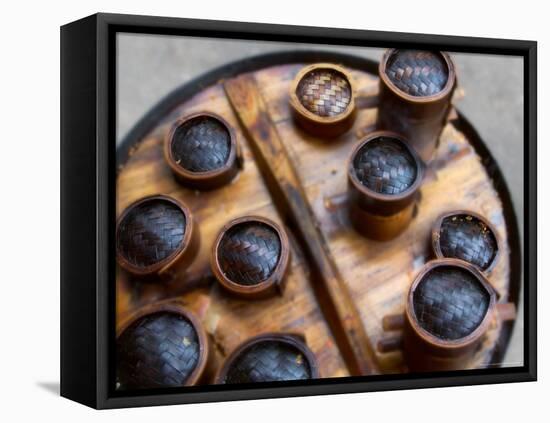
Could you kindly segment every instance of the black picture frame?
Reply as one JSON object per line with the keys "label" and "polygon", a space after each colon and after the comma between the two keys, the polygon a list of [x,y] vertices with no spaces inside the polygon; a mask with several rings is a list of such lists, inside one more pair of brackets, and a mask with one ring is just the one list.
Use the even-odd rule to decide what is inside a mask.
{"label": "black picture frame", "polygon": [[[537,43],[528,41],[357,30],[261,24],[113,14],[96,14],[61,27],[61,395],[94,408],[111,408],[295,396],[531,381],[537,378],[537,289],[536,256],[537,220],[536,209],[537,71]],[[524,60],[524,173],[524,253],[523,258],[524,280],[524,365],[520,367],[402,375],[385,375],[293,382],[265,383],[236,388],[223,385],[192,387],[155,393],[147,392],[132,396],[115,394],[109,382],[113,372],[113,360],[109,360],[114,344],[114,289],[115,255],[114,251],[116,140],[115,39],[117,32],[125,32],[309,43],[372,47],[431,48],[455,52],[470,52],[522,56]],[[144,130],[138,125],[133,131]]]}

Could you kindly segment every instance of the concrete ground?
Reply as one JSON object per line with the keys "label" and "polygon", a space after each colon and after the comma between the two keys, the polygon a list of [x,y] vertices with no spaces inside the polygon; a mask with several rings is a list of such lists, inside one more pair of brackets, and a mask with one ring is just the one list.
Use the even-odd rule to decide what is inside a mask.
{"label": "concrete ground", "polygon": [[[379,60],[384,49],[366,48],[346,48],[321,45],[210,39],[149,35],[121,34],[117,41],[117,144],[138,120],[163,97],[179,86],[211,69],[239,59],[273,51],[304,49],[320,49],[342,52]],[[520,235],[523,235],[523,61],[521,57],[471,54],[451,54],[456,63],[459,83],[465,92],[465,97],[457,106],[477,129],[501,167],[511,192],[520,227]],[[523,365],[523,326],[522,309],[520,309],[512,340],[503,365],[512,366]]]}

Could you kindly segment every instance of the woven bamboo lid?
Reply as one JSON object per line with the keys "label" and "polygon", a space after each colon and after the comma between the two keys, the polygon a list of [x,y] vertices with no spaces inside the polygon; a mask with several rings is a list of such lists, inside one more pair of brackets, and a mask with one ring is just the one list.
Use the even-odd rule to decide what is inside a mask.
{"label": "woven bamboo lid", "polygon": [[164,151],[165,159],[180,182],[190,188],[202,190],[214,189],[230,182],[238,172],[240,165],[235,131],[223,117],[210,112],[199,112],[180,119],[173,123],[165,138]]}
{"label": "woven bamboo lid", "polygon": [[434,267],[424,274],[416,286],[413,293],[413,307],[414,313],[421,327],[429,333],[439,339],[452,341],[463,338],[473,333],[480,325],[485,318],[491,301],[491,295],[474,274],[463,267],[446,265]]}
{"label": "woven bamboo lid", "polygon": [[432,234],[432,242],[434,250],[436,256],[442,258],[446,257],[464,260],[476,266],[482,271],[489,272],[493,268],[497,261],[500,250],[498,238],[496,232],[490,223],[482,216],[473,212],[462,210],[443,214],[435,223]]}
{"label": "woven bamboo lid", "polygon": [[217,378],[217,383],[223,383],[227,384],[284,381],[309,379],[319,377],[315,357],[304,341],[302,337],[286,334],[264,334],[251,339],[240,345],[227,359]]}
{"label": "woven bamboo lid", "polygon": [[348,193],[351,205],[368,213],[381,216],[394,216],[409,207],[409,212],[405,221],[409,221],[412,215],[410,206],[414,203],[423,179],[425,166],[409,143],[409,141],[397,133],[389,131],[374,131],[357,143],[351,153],[347,163],[348,183]]}
{"label": "woven bamboo lid", "polygon": [[177,164],[191,172],[206,172],[221,168],[228,160],[231,147],[229,130],[219,120],[211,116],[202,115],[186,121],[177,128],[173,136],[171,147],[173,156]]}
{"label": "woven bamboo lid", "polygon": [[436,95],[446,87],[449,76],[449,69],[441,53],[437,52],[413,50],[395,50],[388,59],[385,70],[388,77],[393,84],[403,92],[409,95],[417,97],[424,97]]}
{"label": "woven bamboo lid", "polygon": [[234,226],[225,233],[218,247],[218,254],[220,266],[225,275],[234,282],[243,285],[255,285],[265,280],[272,275],[279,260],[281,249],[281,243],[277,232],[271,227],[260,222],[245,222]]}
{"label": "woven bamboo lid", "polygon": [[160,310],[139,317],[126,327],[119,335],[117,339],[117,381],[118,389],[125,390],[152,388],[178,387],[195,383],[203,366],[205,346],[200,343],[204,341],[197,331],[195,324],[187,314],[173,310]]}
{"label": "woven bamboo lid", "polygon": [[353,161],[353,169],[356,177],[361,184],[372,191],[382,194],[392,195],[401,194],[412,186],[415,182],[417,178],[419,170],[415,159],[407,147],[399,139],[388,136],[380,136],[364,144],[355,154]]}
{"label": "woven bamboo lid", "polygon": [[130,205],[121,215],[117,221],[116,236],[116,242],[117,260],[122,267],[134,274],[144,276],[155,274],[163,271],[184,259],[191,259],[196,251],[198,242],[198,234],[192,222],[191,214],[185,205],[173,198],[161,195],[143,198]]}
{"label": "woven bamboo lid", "polygon": [[174,204],[163,199],[154,199],[141,203],[131,208],[122,219],[118,229],[117,248],[127,261],[137,267],[148,267],[165,259],[175,252],[182,245],[186,229],[186,218],[184,213]]}

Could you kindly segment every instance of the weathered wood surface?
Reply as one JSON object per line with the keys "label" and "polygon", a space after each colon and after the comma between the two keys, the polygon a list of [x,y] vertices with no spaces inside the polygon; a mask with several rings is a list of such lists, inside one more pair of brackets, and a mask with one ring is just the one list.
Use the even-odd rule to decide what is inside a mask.
{"label": "weathered wood surface", "polygon": [[[117,215],[130,203],[146,195],[161,193],[174,196],[187,204],[197,219],[201,234],[201,247],[197,259],[187,271],[168,283],[158,284],[131,281],[121,270],[117,275],[117,321],[142,305],[159,299],[177,296],[199,315],[214,340],[218,363],[238,344],[251,336],[270,331],[287,331],[302,332],[318,360],[322,377],[344,376],[350,373],[327,323],[325,310],[321,307],[312,287],[316,284],[311,268],[291,234],[292,260],[287,287],[283,296],[261,301],[238,300],[226,294],[212,279],[209,264],[211,246],[218,231],[229,219],[248,214],[259,214],[283,223],[243,133],[220,82],[179,105],[134,149],[128,162],[120,169],[117,184]],[[383,243],[367,240],[354,232],[347,219],[345,196],[347,186],[346,162],[353,145],[373,126],[377,109],[360,109],[353,129],[336,140],[320,141],[302,132],[293,124],[288,103],[288,88],[301,65],[284,65],[263,69],[252,74],[268,113],[287,152],[336,268],[355,305],[372,351],[379,341],[390,334],[382,329],[383,316],[403,312],[407,289],[418,270],[429,258],[429,236],[432,224],[440,213],[454,208],[475,210],[487,217],[495,226],[503,241],[504,251],[489,279],[505,300],[509,289],[509,250],[501,202],[485,169],[464,135],[449,124],[445,129],[435,162],[421,190],[421,201],[411,226],[395,240]],[[232,184],[211,192],[201,193],[185,189],[176,183],[162,155],[162,141],[170,123],[183,115],[206,110],[217,112],[235,127],[244,158],[244,168]],[[472,368],[499,365],[489,362],[500,328],[496,320],[481,349],[470,364]],[[399,352],[374,354],[375,372],[404,372],[403,358]],[[351,71],[361,93],[377,92],[377,78],[359,71]],[[345,295],[334,289],[328,291],[332,296]],[[332,298],[335,304],[341,303],[343,298]]]}

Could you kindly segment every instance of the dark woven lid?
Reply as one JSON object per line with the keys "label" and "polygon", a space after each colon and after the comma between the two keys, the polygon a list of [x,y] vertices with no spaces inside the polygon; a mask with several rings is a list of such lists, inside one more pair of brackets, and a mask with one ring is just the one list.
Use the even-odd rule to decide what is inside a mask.
{"label": "dark woven lid", "polygon": [[233,361],[225,376],[224,383],[244,383],[277,381],[311,379],[311,370],[307,359],[301,351],[292,345],[285,342],[273,340],[264,340],[253,344],[240,353]]}
{"label": "dark woven lid", "polygon": [[243,285],[255,285],[269,278],[278,264],[281,252],[281,241],[275,229],[265,223],[257,221],[239,223],[229,228],[223,236],[218,247],[218,259],[221,270],[228,279],[235,283]]}
{"label": "dark woven lid", "polygon": [[231,147],[231,142],[230,133],[223,123],[214,117],[205,115],[196,117],[186,121],[175,130],[171,143],[172,155],[176,163],[183,168],[192,172],[204,172],[216,170],[224,166],[229,158]]}
{"label": "dark woven lid", "polygon": [[336,116],[344,112],[351,102],[351,87],[346,77],[339,72],[333,69],[316,69],[306,74],[299,82],[296,90],[296,94],[300,102],[306,109],[315,114],[322,117],[327,117]]}
{"label": "dark woven lid", "polygon": [[142,317],[130,325],[117,339],[117,374],[121,389],[133,389],[174,387],[183,386],[196,367],[199,360],[200,350],[198,336],[192,324],[182,315],[169,312],[159,312]]}
{"label": "dark woven lid", "polygon": [[361,184],[369,189],[378,193],[392,195],[400,194],[412,186],[417,177],[418,171],[417,165],[413,156],[404,144],[398,139],[382,136],[365,143],[357,152],[353,160],[353,167],[355,175]]}
{"label": "dark woven lid", "polygon": [[386,65],[386,74],[394,85],[402,91],[410,95],[422,97],[434,95],[442,91],[448,81],[449,70],[447,65],[441,54],[436,52],[412,50],[396,50],[389,58]]}
{"label": "dark woven lid", "polygon": [[414,312],[422,328],[433,335],[443,340],[454,340],[462,338],[473,332],[483,320],[487,312],[490,302],[490,295],[472,273],[460,267],[446,266],[440,266],[434,268],[426,273],[414,291],[413,298]]}
{"label": "dark woven lid", "polygon": [[482,270],[485,270],[490,267],[497,254],[498,248],[495,236],[491,229],[477,217],[465,214],[459,214],[444,218],[441,224],[439,241],[441,252],[444,257],[463,259],[477,266]]}
{"label": "dark woven lid", "polygon": [[145,267],[155,264],[168,257],[182,245],[186,228],[186,219],[184,213],[174,204],[166,200],[155,198],[134,206],[123,218],[119,225],[117,233],[117,250],[128,262],[137,267]]}

